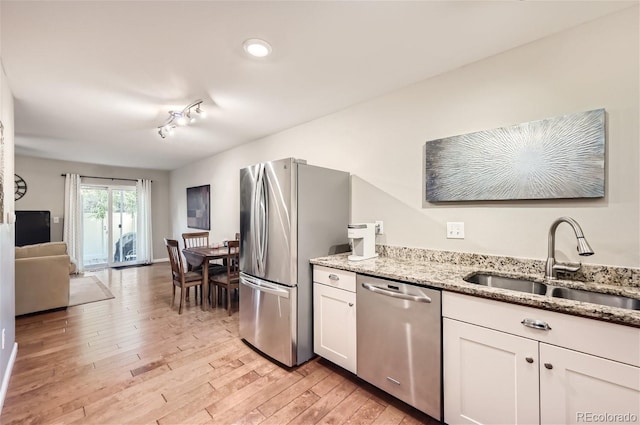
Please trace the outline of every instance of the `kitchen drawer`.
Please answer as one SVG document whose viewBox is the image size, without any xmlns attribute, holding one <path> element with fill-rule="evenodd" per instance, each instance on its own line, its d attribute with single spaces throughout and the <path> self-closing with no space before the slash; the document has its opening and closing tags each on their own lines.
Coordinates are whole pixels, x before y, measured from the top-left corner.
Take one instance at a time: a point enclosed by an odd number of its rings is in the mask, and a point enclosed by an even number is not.
<svg viewBox="0 0 640 425">
<path fill-rule="evenodd" d="M 356 292 L 356 273 L 338 269 L 315 265 L 313 273 L 313 282 L 321 283 L 333 287 L 345 290 L 352 292 Z"/>
<path fill-rule="evenodd" d="M 442 315 L 449 318 L 559 346 L 640 367 L 640 328 L 626 326 L 519 305 L 444 291 L 442 295 Z M 525 326 L 520 322 L 526 319 L 536 320 L 548 324 L 549 330 L 536 329 Z"/>
</svg>

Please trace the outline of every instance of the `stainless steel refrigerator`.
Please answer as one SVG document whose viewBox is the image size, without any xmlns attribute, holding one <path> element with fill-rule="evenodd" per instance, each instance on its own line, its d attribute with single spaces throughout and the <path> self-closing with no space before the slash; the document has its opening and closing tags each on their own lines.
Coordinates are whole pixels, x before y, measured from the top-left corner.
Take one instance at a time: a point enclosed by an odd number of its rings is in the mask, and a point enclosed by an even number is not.
<svg viewBox="0 0 640 425">
<path fill-rule="evenodd" d="M 240 231 L 241 237 L 239 306 L 240 336 L 263 353 L 288 366 L 298 365 L 313 357 L 312 269 L 308 259 L 331 254 L 348 242 L 347 227 L 349 216 L 350 182 L 348 173 L 309 165 L 304 161 L 289 158 L 255 165 L 240 170 Z"/>
</svg>

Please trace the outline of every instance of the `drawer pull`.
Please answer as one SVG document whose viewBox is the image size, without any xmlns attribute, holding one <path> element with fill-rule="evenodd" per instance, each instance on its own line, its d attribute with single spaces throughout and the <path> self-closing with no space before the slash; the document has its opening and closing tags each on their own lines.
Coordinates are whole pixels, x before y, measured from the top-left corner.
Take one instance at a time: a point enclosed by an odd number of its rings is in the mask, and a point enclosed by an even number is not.
<svg viewBox="0 0 640 425">
<path fill-rule="evenodd" d="M 534 361 L 535 360 L 531 357 L 526 357 L 525 360 L 529 363 L 533 363 Z"/>
<path fill-rule="evenodd" d="M 349 307 L 353 307 L 354 304 L 352 303 L 348 303 Z"/>
<path fill-rule="evenodd" d="M 400 385 L 400 382 L 397 380 L 390 377 L 385 378 L 396 385 Z"/>
<path fill-rule="evenodd" d="M 526 318 L 521 321 L 521 325 L 522 324 L 527 327 L 540 330 L 551 330 L 551 328 L 546 322 L 539 320 Z"/>
<path fill-rule="evenodd" d="M 550 363 L 544 363 L 545 368 L 550 370 L 553 369 L 553 365 Z"/>
<path fill-rule="evenodd" d="M 335 274 L 332 273 L 328 275 L 328 277 L 330 280 L 337 281 L 339 280 L 339 276 Z"/>
</svg>

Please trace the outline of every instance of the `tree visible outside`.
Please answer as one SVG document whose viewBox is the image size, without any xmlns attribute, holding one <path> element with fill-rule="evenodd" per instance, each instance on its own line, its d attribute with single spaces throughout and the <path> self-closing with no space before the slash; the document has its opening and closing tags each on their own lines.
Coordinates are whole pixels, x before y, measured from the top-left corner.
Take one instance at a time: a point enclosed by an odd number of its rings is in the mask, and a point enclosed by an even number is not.
<svg viewBox="0 0 640 425">
<path fill-rule="evenodd" d="M 98 189 L 92 189 L 84 188 L 82 193 L 83 199 L 83 212 L 90 215 L 93 219 L 100 220 L 105 219 L 108 211 L 108 192 L 102 188 Z M 125 213 L 130 214 L 134 219 L 137 212 L 137 195 L 135 190 L 122 190 L 122 198 L 116 196 L 114 200 L 113 209 L 113 213 Z"/>
</svg>

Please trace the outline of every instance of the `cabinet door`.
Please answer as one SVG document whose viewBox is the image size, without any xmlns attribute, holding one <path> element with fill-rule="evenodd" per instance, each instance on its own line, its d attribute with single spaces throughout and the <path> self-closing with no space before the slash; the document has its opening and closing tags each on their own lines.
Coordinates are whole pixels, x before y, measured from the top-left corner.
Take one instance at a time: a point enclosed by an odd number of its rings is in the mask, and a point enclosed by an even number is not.
<svg viewBox="0 0 640 425">
<path fill-rule="evenodd" d="M 636 422 L 640 417 L 640 368 L 563 348 L 540 343 L 540 364 L 541 423 L 547 424 L 606 423 Z"/>
<path fill-rule="evenodd" d="M 356 374 L 356 293 L 350 292 L 316 283 L 314 283 L 314 351 L 319 355 Z"/>
<path fill-rule="evenodd" d="M 443 354 L 445 422 L 451 425 L 457 424 L 539 424 L 538 363 L 538 342 L 524 338 L 446 318 L 443 321 Z"/>
</svg>

